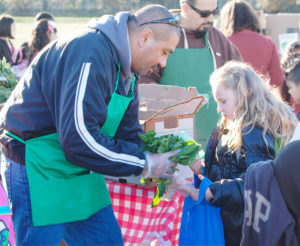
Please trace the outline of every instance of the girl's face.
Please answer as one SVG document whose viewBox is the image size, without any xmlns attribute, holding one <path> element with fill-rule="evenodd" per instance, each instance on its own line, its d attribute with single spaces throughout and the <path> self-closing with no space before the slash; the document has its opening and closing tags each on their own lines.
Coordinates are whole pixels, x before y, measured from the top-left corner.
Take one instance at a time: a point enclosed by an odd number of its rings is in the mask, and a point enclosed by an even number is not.
<svg viewBox="0 0 300 246">
<path fill-rule="evenodd" d="M 216 101 L 218 106 L 218 112 L 222 113 L 223 117 L 227 119 L 232 120 L 234 119 L 234 114 L 237 104 L 237 100 L 236 91 L 223 85 L 219 85 L 216 89 L 214 95 Z"/>
<path fill-rule="evenodd" d="M 290 80 L 286 80 L 287 88 L 288 86 L 288 91 L 291 96 L 296 103 L 299 104 L 300 104 L 300 84 L 297 85 L 297 84 Z"/>
<path fill-rule="evenodd" d="M 11 25 L 11 35 L 14 39 L 15 38 L 16 32 L 16 27 L 14 21 Z"/>
<path fill-rule="evenodd" d="M 51 41 L 52 43 L 52 41 L 57 39 L 56 28 L 56 26 L 55 22 L 51 21 L 48 21 L 48 29 L 46 33 L 48 37 L 50 43 Z"/>
<path fill-rule="evenodd" d="M 57 39 L 57 34 L 54 32 L 49 32 L 51 33 L 47 34 L 50 42 Z"/>
</svg>

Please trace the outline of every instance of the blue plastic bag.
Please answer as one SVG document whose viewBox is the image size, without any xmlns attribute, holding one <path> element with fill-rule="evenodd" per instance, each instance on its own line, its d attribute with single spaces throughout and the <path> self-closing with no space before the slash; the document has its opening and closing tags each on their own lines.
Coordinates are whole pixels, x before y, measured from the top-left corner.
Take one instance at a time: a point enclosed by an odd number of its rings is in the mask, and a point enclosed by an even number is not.
<svg viewBox="0 0 300 246">
<path fill-rule="evenodd" d="M 208 178 L 204 178 L 201 183 L 199 190 L 199 198 L 197 202 L 193 200 L 190 196 L 185 199 L 184 204 L 182 216 L 180 232 L 179 239 L 179 245 L 208 246 L 218 246 L 225 245 L 224 239 L 224 235 L 223 224 L 221 218 L 221 209 L 217 207 L 212 206 L 205 200 L 204 196 L 207 189 L 212 182 Z"/>
</svg>

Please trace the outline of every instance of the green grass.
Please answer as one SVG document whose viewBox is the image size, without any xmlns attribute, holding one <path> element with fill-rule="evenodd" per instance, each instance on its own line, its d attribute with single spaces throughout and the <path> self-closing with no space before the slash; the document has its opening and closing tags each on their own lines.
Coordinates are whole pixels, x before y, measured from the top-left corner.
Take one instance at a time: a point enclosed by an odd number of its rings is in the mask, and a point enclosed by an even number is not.
<svg viewBox="0 0 300 246">
<path fill-rule="evenodd" d="M 92 18 L 90 17 L 55 17 L 55 21 L 57 26 L 58 33 L 58 37 L 78 31 L 78 30 L 86 28 L 88 21 Z M 33 25 L 34 21 L 34 17 L 14 17 L 14 18 L 16 25 L 16 38 L 12 41 L 16 49 L 18 49 L 22 43 L 23 43 L 30 40 L 31 36 L 31 32 Z"/>
<path fill-rule="evenodd" d="M 78 31 L 78 30 L 86 28 L 88 21 L 93 17 L 55 17 L 55 21 L 57 26 L 58 33 L 58 37 Z M 30 40 L 32 27 L 34 22 L 34 17 L 15 17 L 14 15 L 14 19 L 16 24 L 16 38 L 12 41 L 16 49 L 18 49 L 21 45 L 21 44 Z"/>
</svg>

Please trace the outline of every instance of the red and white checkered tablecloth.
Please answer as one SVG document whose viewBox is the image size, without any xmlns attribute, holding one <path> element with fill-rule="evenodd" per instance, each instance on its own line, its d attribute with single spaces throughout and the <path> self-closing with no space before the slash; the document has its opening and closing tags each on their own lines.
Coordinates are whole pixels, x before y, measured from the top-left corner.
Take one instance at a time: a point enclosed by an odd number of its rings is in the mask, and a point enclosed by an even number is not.
<svg viewBox="0 0 300 246">
<path fill-rule="evenodd" d="M 151 208 L 152 199 L 153 199 L 156 191 L 156 187 L 149 188 L 106 180 L 106 182 L 111 198 L 114 211 L 121 228 L 122 234 L 125 240 L 124 244 L 128 246 L 146 243 L 148 243 L 154 239 L 157 239 L 157 245 L 178 245 L 180 226 L 183 206 L 184 198 L 177 193 L 171 201 L 165 201 L 161 200 L 159 204 L 155 208 Z"/>
</svg>

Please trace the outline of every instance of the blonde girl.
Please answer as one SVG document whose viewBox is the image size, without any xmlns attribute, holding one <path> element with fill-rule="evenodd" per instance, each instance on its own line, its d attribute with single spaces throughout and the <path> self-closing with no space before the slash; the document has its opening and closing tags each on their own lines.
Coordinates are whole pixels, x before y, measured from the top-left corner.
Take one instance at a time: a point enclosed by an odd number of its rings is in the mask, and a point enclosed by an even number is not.
<svg viewBox="0 0 300 246">
<path fill-rule="evenodd" d="M 261 78 L 254 72 L 250 66 L 240 62 L 228 62 L 227 64 L 211 75 L 210 81 L 215 99 L 218 88 L 223 87 L 229 88 L 235 91 L 237 99 L 237 103 L 233 119 L 231 120 L 225 117 L 222 117 L 221 126 L 222 129 L 228 129 L 228 146 L 230 151 L 233 152 L 242 146 L 242 130 L 250 127 L 250 131 L 255 125 L 263 128 L 263 137 L 266 143 L 265 135 L 268 131 L 276 138 L 281 140 L 282 145 L 286 145 L 289 141 L 293 133 L 297 119 L 293 115 L 293 113 L 289 107 L 273 94 L 266 87 L 262 82 Z M 217 101 L 218 105 L 222 103 Z"/>
<path fill-rule="evenodd" d="M 246 170 L 252 163 L 275 158 L 275 139 L 278 139 L 282 147 L 286 145 L 294 132 L 297 120 L 291 109 L 279 99 L 276 98 L 265 85 L 261 78 L 253 70 L 250 66 L 240 62 L 232 62 L 227 63 L 212 74 L 210 78 L 211 85 L 214 97 L 218 105 L 218 110 L 222 115 L 222 119 L 219 125 L 213 133 L 208 143 L 205 158 L 205 175 L 213 182 L 206 191 L 205 197 L 212 205 L 221 207 L 225 238 L 226 245 L 234 246 L 240 244 L 243 218 L 243 181 Z M 198 177 L 202 179 L 203 175 Z"/>
</svg>

